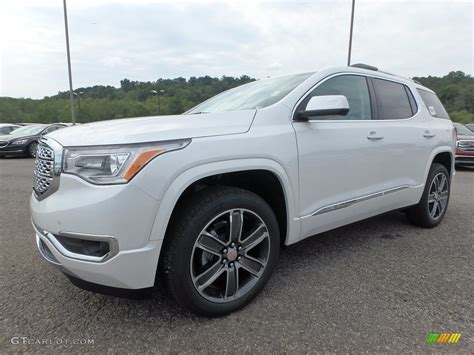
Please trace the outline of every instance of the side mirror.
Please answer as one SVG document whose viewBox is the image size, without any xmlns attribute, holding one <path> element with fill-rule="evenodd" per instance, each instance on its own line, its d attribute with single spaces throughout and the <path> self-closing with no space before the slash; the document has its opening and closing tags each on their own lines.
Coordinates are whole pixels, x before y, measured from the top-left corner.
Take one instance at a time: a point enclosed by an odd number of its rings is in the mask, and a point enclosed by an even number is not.
<svg viewBox="0 0 474 355">
<path fill-rule="evenodd" d="M 313 96 L 309 101 L 304 111 L 297 112 L 297 118 L 300 120 L 307 120 L 311 117 L 318 116 L 339 115 L 346 116 L 350 109 L 349 104 L 347 98 L 343 95 L 326 95 L 322 96 Z"/>
</svg>

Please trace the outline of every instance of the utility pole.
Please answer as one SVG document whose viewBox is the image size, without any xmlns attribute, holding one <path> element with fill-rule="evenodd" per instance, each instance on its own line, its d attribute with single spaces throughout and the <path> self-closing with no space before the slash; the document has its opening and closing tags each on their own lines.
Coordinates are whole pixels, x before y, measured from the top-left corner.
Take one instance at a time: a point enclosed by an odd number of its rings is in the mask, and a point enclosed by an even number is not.
<svg viewBox="0 0 474 355">
<path fill-rule="evenodd" d="M 349 42 L 348 55 L 347 66 L 350 66 L 351 60 L 352 41 L 353 33 L 354 12 L 355 8 L 355 0 L 352 0 L 351 22 L 350 25 L 350 33 Z"/>
<path fill-rule="evenodd" d="M 66 42 L 67 52 L 68 72 L 69 76 L 69 90 L 70 98 L 71 116 L 72 124 L 75 125 L 75 121 L 74 100 L 74 96 L 72 80 L 71 62 L 70 55 L 69 39 L 67 13 L 66 0 L 63 0 L 64 15 L 65 29 Z"/>
</svg>

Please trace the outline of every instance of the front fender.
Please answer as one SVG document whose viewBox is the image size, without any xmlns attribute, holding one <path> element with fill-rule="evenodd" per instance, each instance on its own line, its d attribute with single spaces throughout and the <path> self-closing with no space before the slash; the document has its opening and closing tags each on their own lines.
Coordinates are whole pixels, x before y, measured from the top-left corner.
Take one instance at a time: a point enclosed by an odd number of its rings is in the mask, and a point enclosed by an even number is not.
<svg viewBox="0 0 474 355">
<path fill-rule="evenodd" d="M 266 170 L 275 174 L 282 185 L 285 196 L 287 211 L 287 237 L 286 244 L 290 244 L 292 239 L 297 239 L 300 231 L 300 222 L 296 217 L 296 203 L 295 198 L 290 180 L 284 168 L 278 162 L 268 159 L 254 158 L 252 159 L 236 159 L 224 161 L 211 162 L 192 167 L 178 175 L 171 183 L 166 190 L 160 202 L 150 236 L 150 240 L 163 240 L 167 229 L 170 218 L 178 200 L 187 187 L 199 180 L 207 177 L 219 174 L 249 170 Z"/>
</svg>

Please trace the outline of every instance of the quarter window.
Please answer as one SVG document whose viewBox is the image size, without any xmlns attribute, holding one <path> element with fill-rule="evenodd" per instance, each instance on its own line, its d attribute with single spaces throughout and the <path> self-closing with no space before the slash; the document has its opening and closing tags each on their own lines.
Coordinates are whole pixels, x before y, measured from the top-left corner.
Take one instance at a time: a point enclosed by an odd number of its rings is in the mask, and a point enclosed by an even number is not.
<svg viewBox="0 0 474 355">
<path fill-rule="evenodd" d="M 437 96 L 433 93 L 425 90 L 419 89 L 417 89 L 417 90 L 421 97 L 429 112 L 431 116 L 439 118 L 448 119 L 449 119 L 449 116 L 446 110 Z"/>
<path fill-rule="evenodd" d="M 318 86 L 303 100 L 298 109 L 304 109 L 311 98 L 315 96 L 334 95 L 343 95 L 347 98 L 350 108 L 349 113 L 345 116 L 340 115 L 328 116 L 324 116 L 324 120 L 371 120 L 372 118 L 369 92 L 366 77 L 355 75 L 341 75 L 327 80 Z"/>
<path fill-rule="evenodd" d="M 404 85 L 386 80 L 373 78 L 373 83 L 377 98 L 378 106 L 378 114 L 379 118 L 384 120 L 395 119 L 404 119 L 409 118 L 413 115 L 412 106 L 410 103 L 409 97 Z"/>
</svg>

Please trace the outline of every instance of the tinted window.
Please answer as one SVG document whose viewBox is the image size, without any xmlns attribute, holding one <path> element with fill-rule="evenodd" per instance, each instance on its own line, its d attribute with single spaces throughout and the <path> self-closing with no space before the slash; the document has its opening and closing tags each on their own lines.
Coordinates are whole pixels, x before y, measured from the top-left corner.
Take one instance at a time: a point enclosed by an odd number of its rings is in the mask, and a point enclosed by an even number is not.
<svg viewBox="0 0 474 355">
<path fill-rule="evenodd" d="M 430 114 L 434 117 L 446 119 L 449 119 L 449 116 L 447 112 L 441 102 L 435 94 L 426 90 L 418 89 L 417 90 L 420 95 Z"/>
<path fill-rule="evenodd" d="M 380 119 L 405 119 L 411 117 L 413 114 L 409 99 L 404 85 L 386 80 L 378 79 L 373 79 L 374 89 L 375 89 L 378 103 L 378 113 Z"/>
<path fill-rule="evenodd" d="M 305 108 L 307 103 L 313 96 L 336 95 L 344 95 L 348 100 L 350 109 L 348 114 L 345 116 L 340 115 L 330 116 L 324 116 L 324 119 L 343 120 L 369 120 L 372 118 L 370 100 L 367 82 L 366 78 L 362 76 L 348 75 L 342 75 L 327 80 L 314 89 L 311 93 L 302 103 L 301 109 Z"/>
<path fill-rule="evenodd" d="M 42 133 L 45 134 L 52 132 L 61 128 L 64 128 L 61 126 L 52 126 L 48 128 Z"/>
<path fill-rule="evenodd" d="M 461 124 L 455 123 L 454 126 L 458 135 L 461 135 L 474 136 L 474 132 L 469 129 L 465 126 Z"/>
</svg>

